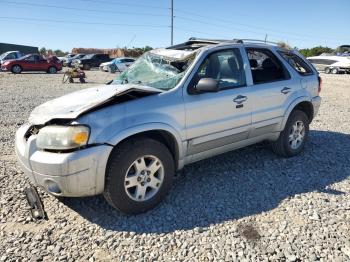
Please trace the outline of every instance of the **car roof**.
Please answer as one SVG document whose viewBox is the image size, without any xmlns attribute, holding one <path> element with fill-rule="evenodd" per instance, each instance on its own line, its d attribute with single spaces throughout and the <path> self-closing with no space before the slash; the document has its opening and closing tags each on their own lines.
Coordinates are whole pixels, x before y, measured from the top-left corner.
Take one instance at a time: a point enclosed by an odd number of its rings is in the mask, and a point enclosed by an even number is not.
<svg viewBox="0 0 350 262">
<path fill-rule="evenodd" d="M 189 40 L 183 43 L 171 46 L 165 49 L 183 50 L 194 51 L 201 48 L 213 48 L 218 46 L 233 45 L 242 45 L 252 47 L 268 48 L 292 51 L 289 49 L 278 46 L 278 43 L 263 40 L 249 39 L 210 39 L 200 38 L 190 37 Z"/>
</svg>

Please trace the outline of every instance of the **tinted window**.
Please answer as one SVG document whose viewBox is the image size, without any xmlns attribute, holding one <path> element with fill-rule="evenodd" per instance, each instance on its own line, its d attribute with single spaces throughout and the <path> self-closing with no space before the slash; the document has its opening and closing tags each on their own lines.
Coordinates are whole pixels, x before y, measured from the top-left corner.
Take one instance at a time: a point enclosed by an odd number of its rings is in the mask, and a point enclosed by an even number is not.
<svg viewBox="0 0 350 262">
<path fill-rule="evenodd" d="M 99 59 L 103 59 L 108 58 L 108 55 L 104 54 L 97 54 L 95 57 Z"/>
<path fill-rule="evenodd" d="M 245 73 L 243 66 L 243 61 L 239 49 L 230 49 L 228 50 L 218 51 L 211 54 L 207 57 L 201 65 L 199 69 L 194 77 L 192 84 L 196 85 L 201 78 L 212 78 L 218 80 L 220 89 L 226 89 L 244 86 L 246 84 Z"/>
<path fill-rule="evenodd" d="M 25 60 L 30 61 L 35 61 L 35 59 L 34 55 L 30 55 L 32 56 L 28 56 Z"/>
<path fill-rule="evenodd" d="M 16 59 L 17 58 L 16 53 L 9 53 L 11 54 L 7 55 L 5 59 L 7 60 L 10 59 Z"/>
<path fill-rule="evenodd" d="M 136 60 L 132 59 L 125 59 L 127 63 L 128 62 L 134 62 Z"/>
<path fill-rule="evenodd" d="M 281 52 L 283 51 L 279 52 L 284 59 L 300 74 L 303 75 L 308 75 L 313 74 L 312 70 L 311 69 L 304 60 L 295 54 L 290 52 Z"/>
<path fill-rule="evenodd" d="M 284 67 L 281 62 L 270 50 L 266 49 L 262 49 L 248 48 L 246 51 L 249 59 L 253 80 L 254 84 L 278 81 L 285 80 L 290 78 L 288 71 Z"/>
</svg>

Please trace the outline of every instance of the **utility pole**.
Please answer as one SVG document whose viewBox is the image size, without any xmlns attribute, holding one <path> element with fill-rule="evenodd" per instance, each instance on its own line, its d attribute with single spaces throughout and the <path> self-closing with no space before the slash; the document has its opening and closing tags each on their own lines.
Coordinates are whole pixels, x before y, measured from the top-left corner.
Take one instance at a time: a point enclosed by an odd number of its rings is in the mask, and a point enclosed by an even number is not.
<svg viewBox="0 0 350 262">
<path fill-rule="evenodd" d="M 171 9 L 170 7 L 171 11 L 171 45 L 173 45 L 173 31 L 174 27 L 172 26 L 174 26 L 174 22 L 173 19 L 174 21 L 173 8 L 173 0 L 171 0 Z"/>
</svg>

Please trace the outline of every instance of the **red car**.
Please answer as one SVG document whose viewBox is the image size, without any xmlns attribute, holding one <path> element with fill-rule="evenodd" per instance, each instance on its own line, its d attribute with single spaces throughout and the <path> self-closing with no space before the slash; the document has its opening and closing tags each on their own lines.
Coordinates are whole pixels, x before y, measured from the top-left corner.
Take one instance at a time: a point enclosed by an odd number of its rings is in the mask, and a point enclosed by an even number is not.
<svg viewBox="0 0 350 262">
<path fill-rule="evenodd" d="M 58 57 L 53 56 L 46 59 L 41 56 L 37 54 L 30 54 L 14 60 L 9 60 L 5 62 L 1 65 L 1 70 L 6 71 L 10 71 L 13 73 L 18 74 L 22 72 L 23 71 L 43 71 L 49 73 L 55 73 L 58 71 L 62 70 L 62 66 L 61 62 L 56 58 Z"/>
</svg>

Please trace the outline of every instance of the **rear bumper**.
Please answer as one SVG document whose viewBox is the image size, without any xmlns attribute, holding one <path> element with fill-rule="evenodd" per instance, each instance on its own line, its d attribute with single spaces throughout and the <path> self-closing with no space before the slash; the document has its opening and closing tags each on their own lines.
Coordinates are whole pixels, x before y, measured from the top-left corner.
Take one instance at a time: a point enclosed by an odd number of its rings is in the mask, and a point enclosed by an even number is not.
<svg viewBox="0 0 350 262">
<path fill-rule="evenodd" d="M 112 148 L 111 146 L 103 145 L 96 146 L 67 153 L 57 153 L 42 151 L 36 147 L 36 135 L 30 136 L 27 141 L 24 137 L 29 128 L 29 125 L 24 125 L 17 131 L 16 136 L 15 148 L 18 161 L 24 173 L 34 185 L 41 187 L 48 192 L 57 196 L 65 196 L 76 197 L 97 195 L 103 192 L 104 188 L 105 174 L 105 170 L 108 158 Z"/>
<path fill-rule="evenodd" d="M 313 98 L 312 99 L 311 101 L 313 105 L 313 118 L 317 115 L 321 104 L 321 100 L 322 100 L 320 96 L 317 96 Z"/>
</svg>

